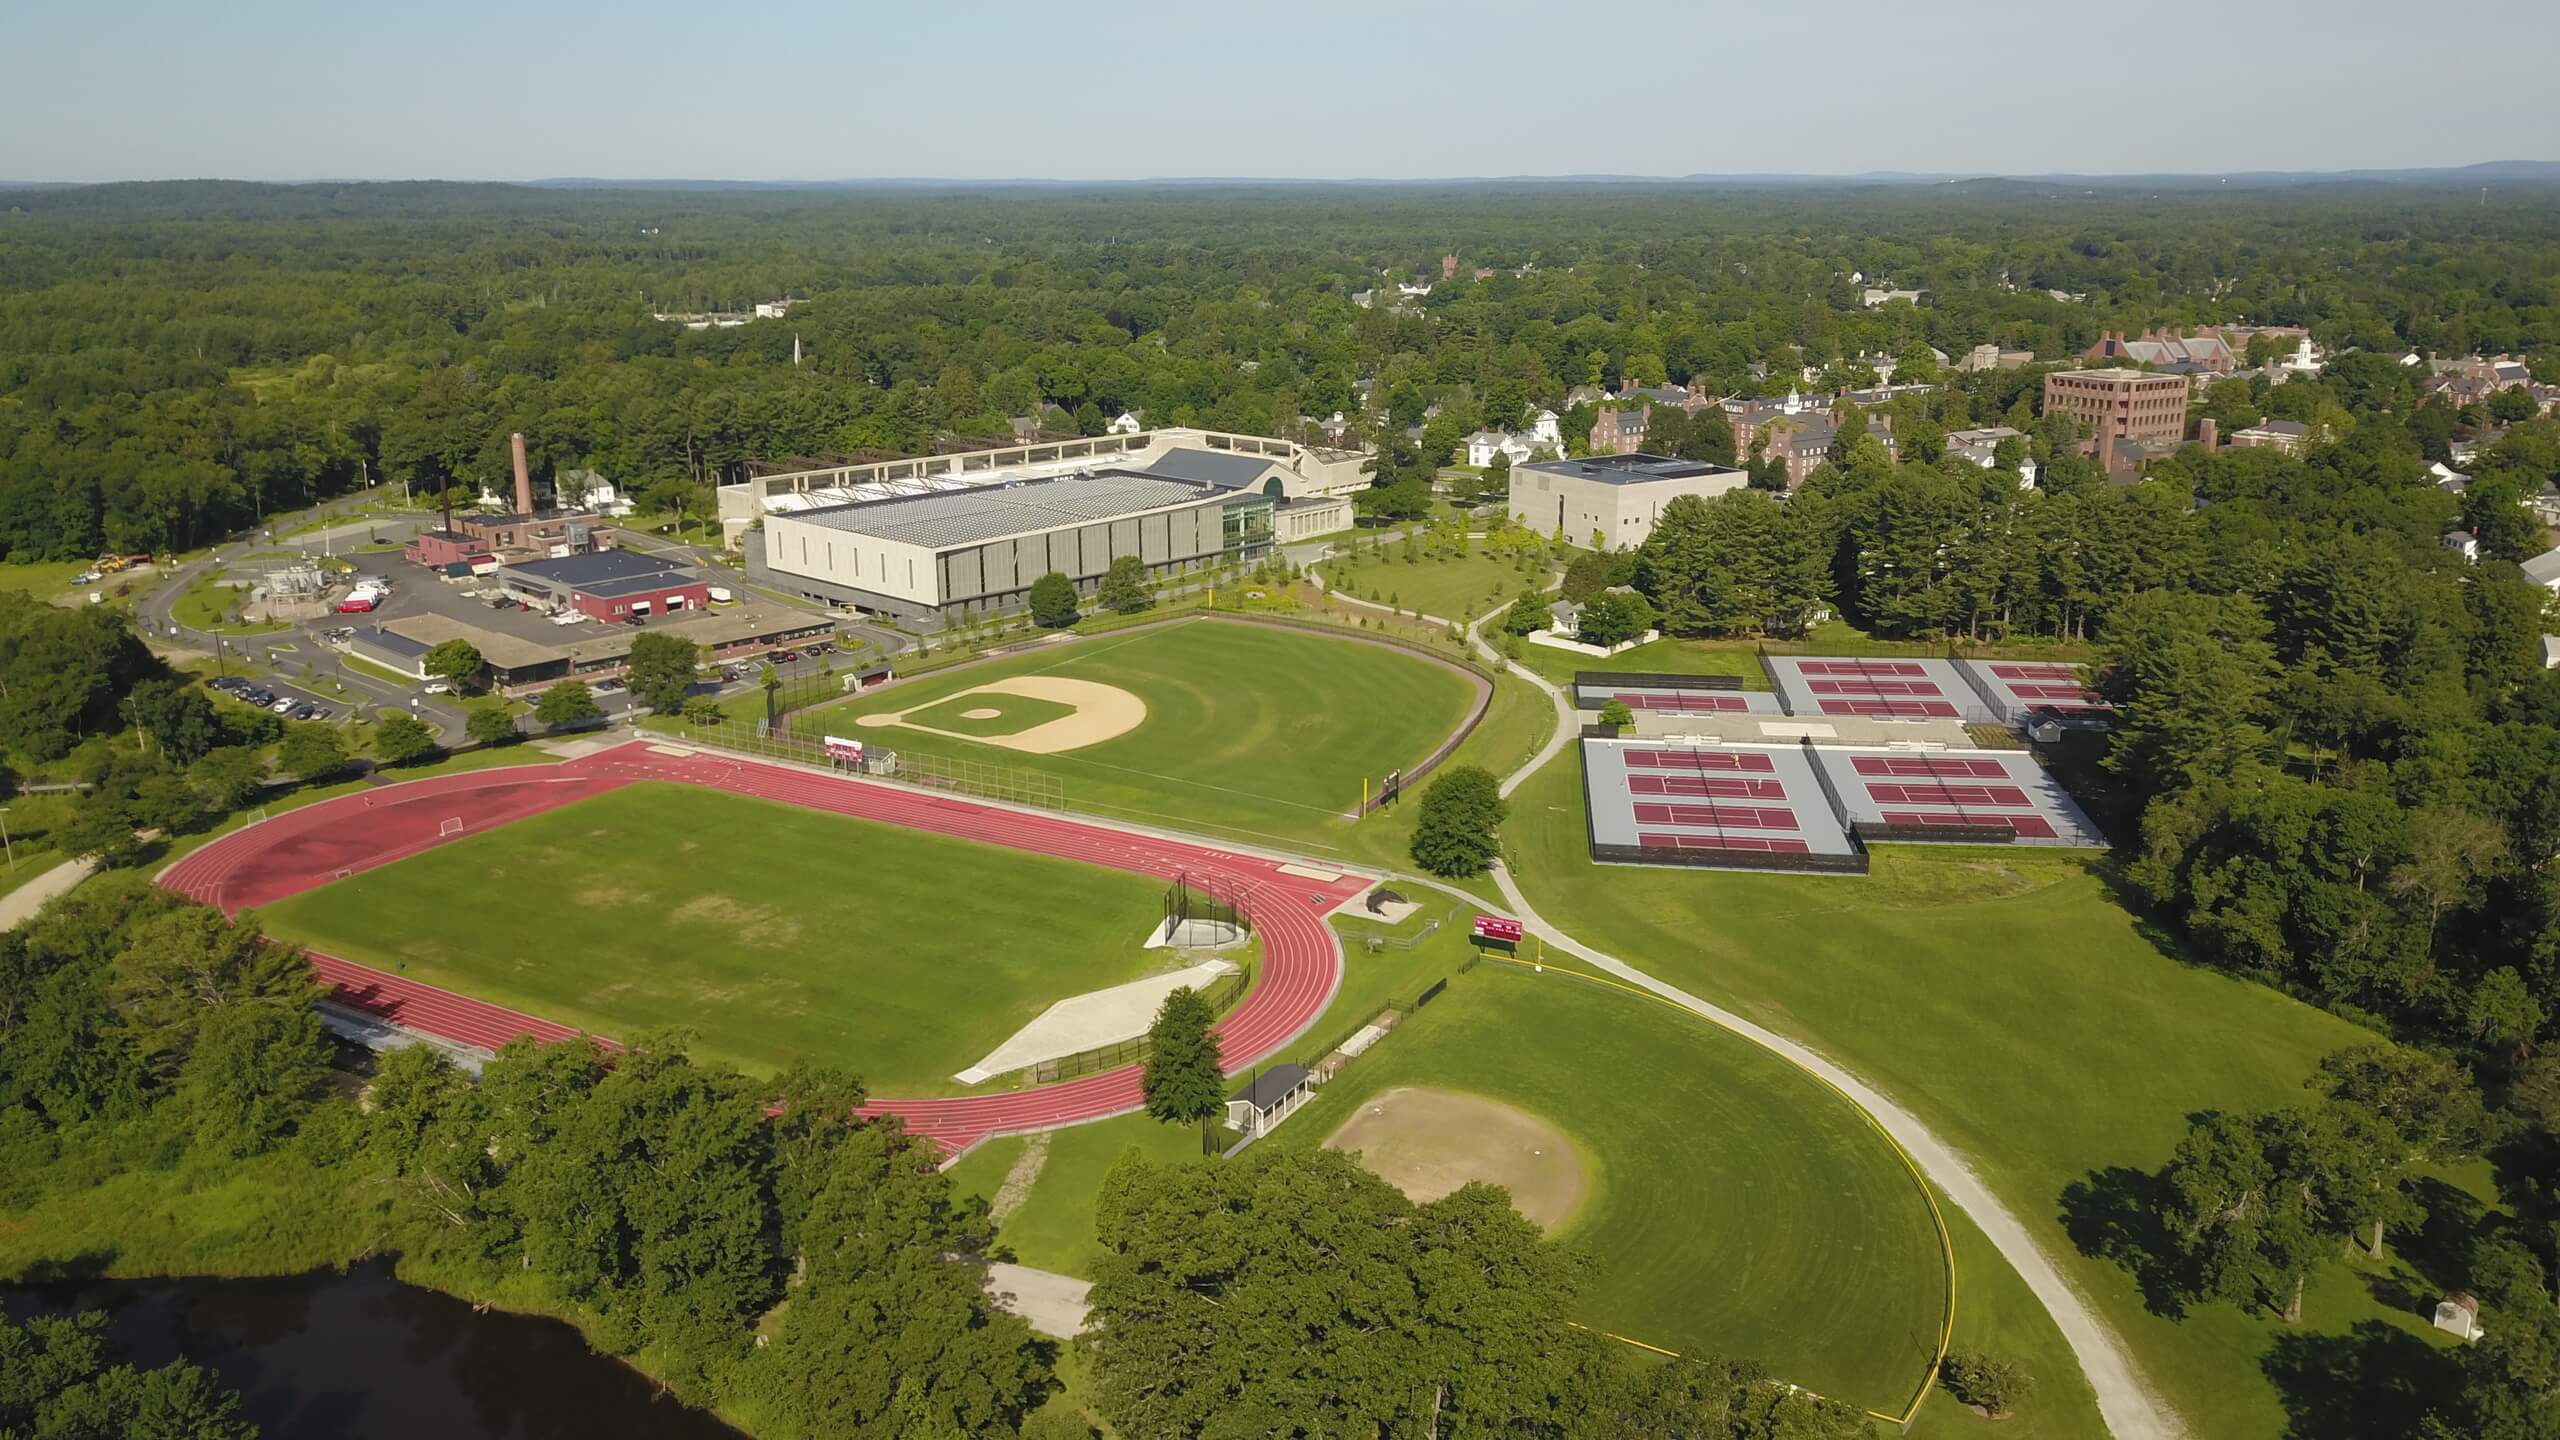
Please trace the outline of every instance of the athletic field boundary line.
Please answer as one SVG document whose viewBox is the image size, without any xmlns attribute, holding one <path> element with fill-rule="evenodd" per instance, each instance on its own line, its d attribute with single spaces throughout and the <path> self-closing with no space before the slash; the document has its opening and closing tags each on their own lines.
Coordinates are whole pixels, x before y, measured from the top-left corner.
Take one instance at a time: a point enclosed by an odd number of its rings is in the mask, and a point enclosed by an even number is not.
<svg viewBox="0 0 2560 1440">
<path fill-rule="evenodd" d="M 1934 1386 L 1951 1343 L 1956 1314 L 1957 1267 L 1951 1235 L 1930 1183 L 1916 1162 L 1873 1115 L 1827 1077 L 1800 1070 L 1856 1113 L 1897 1157 L 1923 1199 L 1940 1246 L 1945 1292 L 1937 1350 L 1919 1387 L 1900 1415 L 1865 1408 L 1866 1415 L 1899 1426 L 1909 1425 Z M 1482 954 L 1479 958 L 1534 974 L 1552 973 L 1615 990 L 1723 1029 L 1712 1017 L 1670 999 L 1615 979 L 1543 961 L 1530 961 L 1494 954 Z M 1605 1331 L 1595 1331 L 1624 1343 L 1678 1359 L 1679 1353 L 1651 1343 Z"/>
</svg>

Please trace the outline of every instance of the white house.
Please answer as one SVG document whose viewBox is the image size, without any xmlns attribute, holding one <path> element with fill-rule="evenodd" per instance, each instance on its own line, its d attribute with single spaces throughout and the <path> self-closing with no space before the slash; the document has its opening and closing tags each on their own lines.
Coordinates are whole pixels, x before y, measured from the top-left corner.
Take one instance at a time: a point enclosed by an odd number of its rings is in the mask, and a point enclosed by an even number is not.
<svg viewBox="0 0 2560 1440">
<path fill-rule="evenodd" d="M 1108 433 L 1122 435 L 1135 435 L 1144 430 L 1143 411 L 1125 411 L 1107 425 L 1106 429 Z"/>
<path fill-rule="evenodd" d="M 1531 444 L 1521 436 L 1504 432 L 1481 430 L 1466 437 L 1467 465 L 1481 469 L 1492 465 L 1496 456 L 1507 456 L 1513 465 L 1525 463 L 1536 453 Z"/>
<path fill-rule="evenodd" d="M 1550 409 L 1541 408 L 1532 419 L 1527 435 L 1531 444 L 1557 447 L 1560 452 L 1564 442 L 1560 430 L 1560 416 Z"/>
<path fill-rule="evenodd" d="M 2467 563 L 2477 563 L 2480 556 L 2480 543 L 2471 531 L 2458 529 L 2444 533 L 2442 540 L 2443 547 L 2458 555 Z"/>
<path fill-rule="evenodd" d="M 558 494 L 578 509 L 613 518 L 628 517 L 634 510 L 633 502 L 621 495 L 617 488 L 598 471 L 591 469 L 573 469 L 561 472 L 557 478 L 556 487 Z"/>
<path fill-rule="evenodd" d="M 2560 592 L 2560 548 L 2546 551 L 2523 562 L 2522 569 L 2527 578 L 2548 589 Z"/>
<path fill-rule="evenodd" d="M 775 319 L 784 318 L 793 304 L 792 300 L 787 298 L 775 301 L 755 303 L 754 313 L 757 318 Z"/>
<path fill-rule="evenodd" d="M 1429 283 L 1404 282 L 1398 285 L 1398 293 L 1402 298 L 1419 298 L 1431 293 L 1433 286 Z"/>
</svg>

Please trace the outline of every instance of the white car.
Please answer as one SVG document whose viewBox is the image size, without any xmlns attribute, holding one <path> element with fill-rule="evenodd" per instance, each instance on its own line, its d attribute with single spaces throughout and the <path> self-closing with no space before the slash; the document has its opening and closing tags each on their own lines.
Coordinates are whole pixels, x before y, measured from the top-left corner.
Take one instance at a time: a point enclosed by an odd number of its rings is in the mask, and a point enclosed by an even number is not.
<svg viewBox="0 0 2560 1440">
<path fill-rule="evenodd" d="M 448 681 L 436 680 L 425 684 L 425 693 L 432 695 L 442 695 L 451 693 L 452 687 Z"/>
</svg>

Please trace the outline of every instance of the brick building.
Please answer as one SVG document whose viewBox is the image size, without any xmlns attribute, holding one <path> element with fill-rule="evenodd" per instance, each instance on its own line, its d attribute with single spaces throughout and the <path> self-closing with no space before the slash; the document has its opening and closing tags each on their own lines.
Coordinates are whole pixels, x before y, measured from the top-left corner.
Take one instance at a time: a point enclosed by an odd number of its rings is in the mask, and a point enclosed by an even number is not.
<svg viewBox="0 0 2560 1440">
<path fill-rule="evenodd" d="M 1589 452 L 1595 455 L 1630 455 L 1642 450 L 1649 422 L 1650 408 L 1649 404 L 1633 409 L 1603 409 L 1596 418 L 1590 435 Z"/>
<path fill-rule="evenodd" d="M 502 565 L 495 574 L 504 590 L 537 608 L 576 612 L 600 621 L 612 622 L 702 608 L 710 604 L 709 586 L 694 573 L 656 557 L 632 551 L 599 551 Z"/>
<path fill-rule="evenodd" d="M 2151 373 L 2126 369 L 2058 371 L 2045 376 L 2043 413 L 2069 415 L 2093 432 L 2083 443 L 2083 454 L 2105 457 L 2116 439 L 2175 442 L 2184 439 L 2190 383 L 2183 375 Z"/>
</svg>

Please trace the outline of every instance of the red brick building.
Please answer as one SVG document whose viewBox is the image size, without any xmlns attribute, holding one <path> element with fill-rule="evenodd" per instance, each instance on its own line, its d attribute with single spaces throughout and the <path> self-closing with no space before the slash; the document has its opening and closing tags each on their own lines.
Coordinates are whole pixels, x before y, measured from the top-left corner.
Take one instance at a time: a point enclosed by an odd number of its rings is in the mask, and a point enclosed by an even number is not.
<svg viewBox="0 0 2560 1440">
<path fill-rule="evenodd" d="M 709 585 L 692 572 L 655 557 L 632 551 L 596 551 L 501 566 L 496 575 L 504 589 L 538 609 L 571 610 L 608 623 L 707 607 L 710 602 Z"/>
<path fill-rule="evenodd" d="M 2150 373 L 2126 368 L 2053 372 L 2044 378 L 2044 413 L 2067 415 L 2082 422 L 2093 434 L 2083 442 L 2083 454 L 2106 457 L 2114 440 L 2175 442 L 2184 439 L 2190 383 L 2184 375 Z"/>
</svg>

